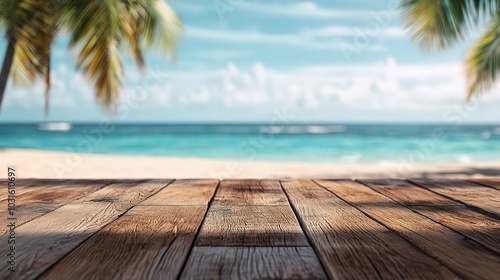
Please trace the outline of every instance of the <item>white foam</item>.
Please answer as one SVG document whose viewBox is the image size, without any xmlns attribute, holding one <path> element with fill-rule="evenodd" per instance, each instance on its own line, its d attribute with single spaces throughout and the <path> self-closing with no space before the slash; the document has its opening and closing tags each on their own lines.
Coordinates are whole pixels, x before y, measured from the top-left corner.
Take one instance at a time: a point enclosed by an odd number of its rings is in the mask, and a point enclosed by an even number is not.
<svg viewBox="0 0 500 280">
<path fill-rule="evenodd" d="M 333 126 L 307 126 L 307 128 L 306 128 L 308 133 L 317 134 L 322 134 L 337 133 L 341 133 L 345 131 L 345 127 L 343 126 L 335 126 L 331 125 Z"/>
<path fill-rule="evenodd" d="M 298 125 L 293 126 L 270 126 L 258 128 L 260 133 L 283 134 L 324 134 L 341 133 L 345 131 L 345 127 L 337 125 L 310 125 L 306 126 Z"/>
<path fill-rule="evenodd" d="M 473 159 L 469 156 L 465 154 L 462 154 L 457 157 L 457 161 L 462 164 L 468 164 L 473 163 Z"/>
<path fill-rule="evenodd" d="M 39 124 L 38 129 L 44 131 L 67 131 L 71 130 L 72 126 L 71 123 L 64 122 L 61 122 L 57 123 L 51 123 Z"/>
<path fill-rule="evenodd" d="M 344 163 L 358 163 L 362 157 L 362 154 L 358 153 L 354 153 L 356 154 L 346 155 L 341 157 L 341 161 Z"/>
</svg>

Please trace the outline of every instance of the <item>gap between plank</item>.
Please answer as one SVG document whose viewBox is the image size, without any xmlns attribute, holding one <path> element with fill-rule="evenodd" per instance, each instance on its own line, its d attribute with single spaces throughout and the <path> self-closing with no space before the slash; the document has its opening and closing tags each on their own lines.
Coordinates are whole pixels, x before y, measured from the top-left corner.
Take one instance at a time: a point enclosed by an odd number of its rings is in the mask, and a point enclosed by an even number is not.
<svg viewBox="0 0 500 280">
<path fill-rule="evenodd" d="M 466 182 L 473 183 L 477 185 L 485 187 L 496 190 L 497 191 L 498 191 L 500 190 L 490 185 L 488 185 L 488 182 L 479 182 L 472 180 L 466 180 Z"/>
<path fill-rule="evenodd" d="M 298 221 L 300 227 L 301 227 L 302 231 L 306 238 L 309 244 L 309 245 L 313 250 L 322 268 L 325 275 L 329 276 L 329 274 L 325 267 L 315 246 L 312 245 L 314 244 L 312 241 L 309 237 L 309 236 L 306 232 L 306 228 L 304 223 L 302 219 L 298 213 L 295 207 L 291 201 L 289 195 L 286 190 L 283 186 L 282 184 L 282 180 L 278 180 L 281 189 L 284 193 L 287 199 L 288 204 L 292 210 L 295 216 Z"/>
<path fill-rule="evenodd" d="M 496 256 L 500 256 L 496 251 L 491 249 L 485 245 L 478 241 L 461 233 L 461 232 L 450 227 L 423 214 L 419 212 L 408 207 L 387 195 L 379 191 L 374 188 L 370 187 L 369 183 L 367 183 L 357 180 L 355 180 L 355 181 L 384 196 L 393 201 L 397 204 L 421 216 L 430 220 L 435 223 L 440 225 L 458 234 L 463 237 L 463 238 L 472 242 L 476 243 L 476 245 L 481 247 L 486 251 Z"/>
<path fill-rule="evenodd" d="M 104 225 L 98 230 L 82 241 L 76 246 L 65 254 L 58 260 L 49 266 L 41 273 L 35 279 L 39 279 L 59 263 L 63 259 L 69 255 L 83 244 L 93 237 L 97 234 L 107 226 L 112 223 L 119 219 L 126 214 L 133 208 L 138 204 L 160 191 L 162 190 L 177 180 L 174 179 L 167 183 L 156 192 L 153 193 L 143 199 L 136 204 L 132 206 L 114 219 L 112 220 L 108 223 Z M 107 186 L 125 181 L 131 181 L 129 180 L 124 180 L 122 181 L 112 182 L 105 186 Z M 148 180 L 137 180 L 137 182 L 143 182 Z"/>
<path fill-rule="evenodd" d="M 75 200 L 79 200 L 84 198 L 114 183 L 112 182 L 108 182 L 110 183 L 105 183 L 101 185 L 94 191 L 89 193 L 85 196 L 71 200 L 66 203 L 62 204 L 58 207 L 56 207 L 52 209 L 47 212 L 42 213 L 41 215 L 34 218 L 33 219 L 24 221 L 23 223 L 18 226 L 19 227 L 29 222 L 33 221 L 50 213 L 62 207 L 75 201 Z M 16 199 L 20 199 L 19 196 L 30 193 L 37 190 L 32 190 L 27 192 L 23 193 L 18 196 L 16 196 Z M 47 185 L 50 186 L 56 186 L 54 185 Z M 65 181 L 61 181 L 63 182 L 67 182 L 67 180 Z M 5 200 L 0 200 L 0 201 L 4 201 Z M 0 235 L 1 237 L 3 234 Z"/>
<path fill-rule="evenodd" d="M 500 221 L 500 216 L 487 210 L 481 208 L 467 203 L 449 196 L 442 194 L 424 186 L 419 184 L 418 182 L 414 182 L 411 180 L 405 180 L 408 182 L 418 187 L 429 191 L 440 196 L 453 201 L 464 205 L 471 210 L 479 213 L 489 217 Z"/>
<path fill-rule="evenodd" d="M 360 209 L 348 201 L 345 200 L 335 193 L 314 180 L 312 180 L 313 182 L 334 195 L 352 207 L 366 216 L 370 219 L 379 224 L 383 227 L 392 232 L 401 238 L 418 251 L 422 253 L 426 256 L 430 258 L 435 260 L 438 263 L 444 267 L 445 267 L 455 274 L 455 275 L 459 276 L 463 278 L 460 273 L 450 268 L 439 260 L 430 255 L 409 240 L 387 226 L 370 215 L 364 211 Z M 350 180 L 361 185 L 365 186 L 365 184 L 362 184 L 356 180 Z M 404 206 L 402 206 L 405 208 L 410 210 L 412 210 L 408 208 Z"/>
<path fill-rule="evenodd" d="M 194 238 L 190 247 L 188 251 L 188 253 L 182 265 L 179 273 L 176 278 L 178 280 L 180 279 L 186 268 L 187 263 L 190 257 L 195 246 L 197 240 L 200 234 L 202 228 L 205 222 L 206 218 L 219 189 L 222 180 L 218 180 L 218 182 L 215 191 L 210 200 L 208 204 L 201 223 L 200 224 L 197 230 Z"/>
</svg>

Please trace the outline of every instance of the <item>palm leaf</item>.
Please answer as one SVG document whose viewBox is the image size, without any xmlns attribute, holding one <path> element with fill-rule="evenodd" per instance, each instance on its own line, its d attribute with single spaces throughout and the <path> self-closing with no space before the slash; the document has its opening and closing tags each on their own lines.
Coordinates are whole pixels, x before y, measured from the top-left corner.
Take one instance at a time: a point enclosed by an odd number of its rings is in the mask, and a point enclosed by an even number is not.
<svg viewBox="0 0 500 280">
<path fill-rule="evenodd" d="M 495 18 L 490 24 L 486 32 L 473 46 L 467 53 L 466 64 L 468 87 L 468 97 L 469 99 L 481 92 L 489 91 L 493 87 L 498 76 L 498 72 L 500 68 L 500 18 Z"/>
<path fill-rule="evenodd" d="M 165 53 L 171 55 L 175 54 L 175 43 L 182 29 L 182 26 L 179 18 L 170 6 L 166 4 L 166 2 L 162 0 L 147 0 L 148 4 L 148 16 L 145 21 L 144 28 L 141 33 L 141 36 L 144 41 L 145 46 L 151 47 L 160 53 Z"/>
<path fill-rule="evenodd" d="M 481 18 L 484 19 L 496 15 L 499 7 L 498 0 L 404 0 L 402 4 L 404 18 L 408 29 L 413 40 L 426 50 L 437 49 L 443 49 L 452 46 L 465 38 L 475 26 Z"/>
<path fill-rule="evenodd" d="M 120 6 L 122 3 L 118 0 L 89 0 L 87 1 L 72 1 L 67 4 L 63 18 L 67 25 L 71 34 L 70 47 L 79 49 L 79 54 L 77 58 L 77 67 L 81 70 L 93 81 L 96 91 L 96 96 L 100 103 L 106 108 L 110 108 L 116 105 L 122 83 L 123 69 L 118 47 L 120 36 Z"/>
<path fill-rule="evenodd" d="M 77 66 L 94 84 L 97 99 L 106 108 L 111 108 L 117 104 L 120 89 L 122 85 L 123 69 L 119 49 L 122 48 L 131 53 L 140 68 L 144 68 L 145 64 L 143 49 L 152 48 L 173 56 L 175 49 L 175 42 L 181 29 L 181 25 L 179 19 L 172 9 L 162 0 L 88 0 L 84 1 L 68 0 L 49 1 L 33 0 L 17 0 L 15 1 L 0 1 L 0 27 L 4 28 L 8 39 L 16 44 L 14 59 L 13 75 L 16 82 L 30 84 L 39 76 L 44 76 L 46 84 L 46 110 L 48 106 L 48 96 L 50 89 L 50 70 L 51 46 L 61 25 L 70 35 L 70 48 L 78 49 Z"/>
<path fill-rule="evenodd" d="M 47 114 L 49 106 L 50 80 L 50 68 L 51 46 L 54 40 L 57 29 L 56 5 L 52 2 L 27 0 L 19 6 L 24 7 L 22 10 L 30 18 L 25 19 L 18 29 L 18 32 L 14 35 L 16 39 L 16 47 L 12 71 L 12 75 L 14 82 L 27 85 L 31 85 L 36 78 L 43 76 L 46 84 L 45 95 L 45 111 Z"/>
<path fill-rule="evenodd" d="M 123 42 L 125 46 L 129 45 L 130 50 L 140 68 L 145 67 L 144 59 L 142 53 L 142 49 L 147 48 L 151 48 L 157 51 L 161 54 L 165 54 L 173 56 L 175 52 L 175 44 L 182 28 L 179 18 L 171 8 L 163 0 L 122 0 L 124 9 L 122 13 L 121 22 L 122 31 L 129 40 Z"/>
<path fill-rule="evenodd" d="M 120 48 L 126 49 L 132 54 L 141 69 L 145 66 L 142 49 L 152 47 L 173 55 L 176 38 L 180 30 L 180 23 L 178 18 L 170 7 L 162 0 L 90 0 L 88 1 L 71 1 L 66 5 L 63 19 L 72 35 L 70 46 L 79 49 L 79 54 L 77 60 L 78 66 L 95 84 L 97 98 L 104 107 L 111 108 L 117 104 L 122 83 L 123 71 L 122 63 L 119 52 Z"/>
</svg>

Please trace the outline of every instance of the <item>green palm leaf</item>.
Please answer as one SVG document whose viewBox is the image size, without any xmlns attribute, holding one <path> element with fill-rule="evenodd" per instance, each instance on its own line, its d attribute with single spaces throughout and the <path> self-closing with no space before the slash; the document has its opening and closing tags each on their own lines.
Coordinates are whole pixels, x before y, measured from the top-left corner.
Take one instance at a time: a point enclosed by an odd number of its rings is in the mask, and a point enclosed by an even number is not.
<svg viewBox="0 0 500 280">
<path fill-rule="evenodd" d="M 495 18 L 491 23 L 484 35 L 480 38 L 468 52 L 466 60 L 466 66 L 468 77 L 468 97 L 469 99 L 475 95 L 492 89 L 498 76 L 498 72 L 500 68 L 500 18 Z"/>
<path fill-rule="evenodd" d="M 437 49 L 441 50 L 452 46 L 465 39 L 483 23 L 488 23 L 488 29 L 478 42 L 468 51 L 466 64 L 468 85 L 468 98 L 480 93 L 491 89 L 497 77 L 497 70 L 500 66 L 498 58 L 499 52 L 499 35 L 500 0 L 403 0 L 402 7 L 405 21 L 412 38 L 425 50 Z"/>
<path fill-rule="evenodd" d="M 119 35 L 119 24 L 120 10 L 117 6 L 121 5 L 120 0 L 90 0 L 88 1 L 70 1 L 65 9 L 65 13 L 62 18 L 66 22 L 71 34 L 70 47 L 79 49 L 79 54 L 77 58 L 77 67 L 83 71 L 94 83 L 96 92 L 96 96 L 102 105 L 109 107 L 113 106 L 117 100 L 122 81 L 121 81 L 123 74 L 121 59 L 118 51 Z"/>
<path fill-rule="evenodd" d="M 118 101 L 123 78 L 123 70 L 120 50 L 131 53 L 140 68 L 145 68 L 144 49 L 149 48 L 159 50 L 163 54 L 173 55 L 177 38 L 181 28 L 180 20 L 171 8 L 162 0 L 65 0 L 51 1 L 29 0 L 19 0 L 15 1 L 0 1 L 0 27 L 4 29 L 11 46 L 15 48 L 14 55 L 10 51 L 13 63 L 12 75 L 16 83 L 30 84 L 37 78 L 41 76 L 45 78 L 46 86 L 46 110 L 48 106 L 48 94 L 50 90 L 50 70 L 51 46 L 58 31 L 62 28 L 70 34 L 70 48 L 78 50 L 77 66 L 94 84 L 98 101 L 107 109 L 115 107 Z M 10 64 L 3 67 L 0 82 L 0 105 L 10 69 Z"/>
<path fill-rule="evenodd" d="M 449 47 L 464 39 L 478 22 L 481 17 L 488 17 L 496 14 L 498 7 L 498 1 L 494 0 L 404 0 L 402 4 L 404 20 L 412 38 L 424 48 L 429 49 L 433 48 L 442 49 Z"/>
<path fill-rule="evenodd" d="M 141 68 L 144 66 L 144 60 L 141 49 L 148 48 L 155 50 L 160 54 L 166 54 L 173 57 L 175 50 L 175 43 L 181 30 L 181 24 L 179 18 L 171 8 L 164 1 L 158 0 L 122 0 L 124 9 L 122 13 L 121 22 L 122 31 L 129 40 L 123 45 L 129 45 L 132 54 Z"/>
<path fill-rule="evenodd" d="M 31 85 L 36 78 L 44 75 L 46 84 L 45 97 L 45 110 L 48 111 L 48 106 L 50 87 L 50 58 L 51 48 L 56 32 L 56 17 L 55 12 L 56 8 L 54 3 L 49 1 L 24 0 L 18 1 L 9 7 L 4 7 L 10 10 L 0 17 L 5 18 L 3 26 L 7 25 L 8 31 L 7 36 L 13 38 L 16 44 L 12 70 L 12 75 L 15 83 L 19 83 L 27 85 Z"/>
<path fill-rule="evenodd" d="M 180 30 L 180 23 L 178 18 L 168 5 L 163 0 L 90 0 L 88 1 L 71 1 L 65 9 L 63 19 L 67 24 L 72 35 L 70 44 L 72 48 L 79 48 L 78 66 L 85 74 L 93 80 L 96 90 L 96 95 L 101 104 L 110 109 L 117 103 L 120 89 L 122 85 L 123 71 L 120 49 L 129 50 L 141 68 L 145 66 L 142 49 L 149 47 L 155 47 L 172 55 L 177 37 Z"/>
</svg>

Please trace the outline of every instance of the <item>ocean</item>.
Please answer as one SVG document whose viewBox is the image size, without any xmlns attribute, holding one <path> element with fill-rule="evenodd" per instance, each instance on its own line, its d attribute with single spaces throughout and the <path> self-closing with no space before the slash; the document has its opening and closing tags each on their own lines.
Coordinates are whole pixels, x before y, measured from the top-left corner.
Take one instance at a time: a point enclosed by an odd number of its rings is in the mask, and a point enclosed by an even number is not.
<svg viewBox="0 0 500 280">
<path fill-rule="evenodd" d="M 116 124 L 110 125 L 88 124 L 72 124 L 70 130 L 68 123 L 61 129 L 35 124 L 0 124 L 0 149 L 17 148 L 86 153 L 125 155 L 158 156 L 223 159 L 306 162 L 355 164 L 360 163 L 394 163 L 409 162 L 416 165 L 491 162 L 498 161 L 500 157 L 500 125 L 385 125 L 363 124 L 294 124 L 283 126 L 271 126 L 264 124 Z"/>
</svg>

